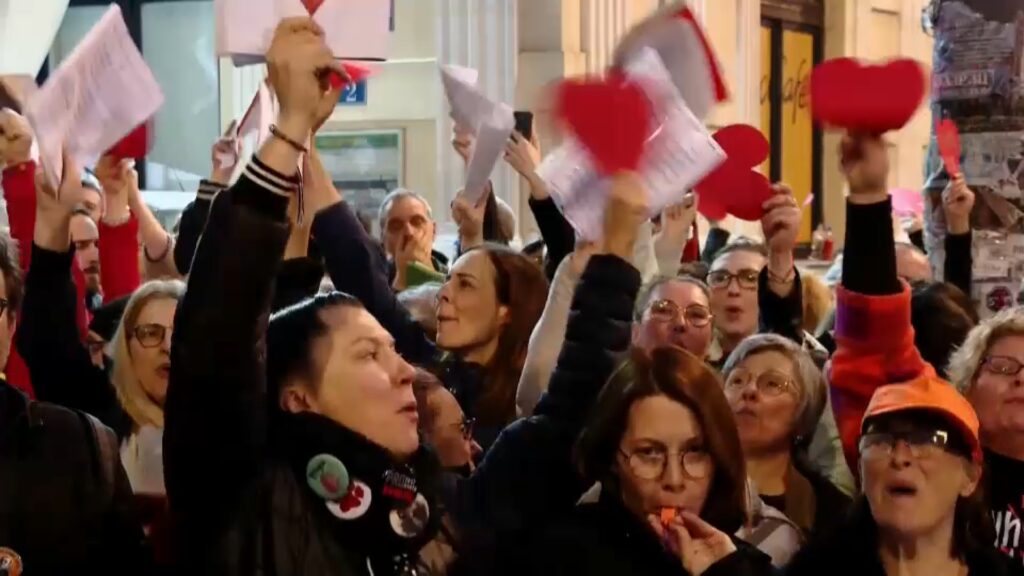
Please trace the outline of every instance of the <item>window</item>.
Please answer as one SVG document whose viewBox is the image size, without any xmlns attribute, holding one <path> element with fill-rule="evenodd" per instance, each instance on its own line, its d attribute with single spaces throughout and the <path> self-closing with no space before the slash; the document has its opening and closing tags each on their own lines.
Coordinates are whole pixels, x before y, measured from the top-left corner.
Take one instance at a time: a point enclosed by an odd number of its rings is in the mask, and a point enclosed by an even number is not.
<svg viewBox="0 0 1024 576">
<path fill-rule="evenodd" d="M 772 181 L 781 181 L 790 184 L 801 206 L 809 194 L 814 194 L 810 218 L 804 218 L 798 237 L 799 243 L 810 244 L 812 231 L 822 220 L 821 134 L 813 122 L 810 106 L 809 81 L 811 70 L 822 59 L 821 20 L 822 12 L 820 0 L 773 0 L 761 3 L 763 16 L 761 34 L 762 56 L 761 101 L 761 127 L 771 144 L 771 154 L 763 169 Z"/>
<path fill-rule="evenodd" d="M 199 180 L 210 172 L 210 148 L 218 136 L 220 106 L 218 64 L 214 51 L 214 13 L 212 0 L 117 0 L 131 34 L 164 92 L 165 102 L 156 117 L 154 145 L 149 155 L 138 167 L 141 187 L 153 190 L 194 190 Z M 39 80 L 44 81 L 50 70 L 62 62 L 107 9 L 110 0 L 71 0 L 67 11 Z"/>
</svg>

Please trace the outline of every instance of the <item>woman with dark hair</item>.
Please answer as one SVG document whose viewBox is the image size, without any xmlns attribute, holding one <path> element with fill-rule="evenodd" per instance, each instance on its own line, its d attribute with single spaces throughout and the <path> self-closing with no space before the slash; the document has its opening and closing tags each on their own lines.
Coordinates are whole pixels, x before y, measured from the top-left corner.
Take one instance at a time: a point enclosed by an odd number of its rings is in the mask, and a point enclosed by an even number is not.
<svg viewBox="0 0 1024 576">
<path fill-rule="evenodd" d="M 326 71 L 343 72 L 322 40 L 322 30 L 309 18 L 291 18 L 280 23 L 268 55 L 269 78 L 282 105 L 272 133 L 232 188 L 218 195 L 192 266 L 189 287 L 177 315 L 164 441 L 167 488 L 180 538 L 183 572 L 234 575 L 407 575 L 419 573 L 419 555 L 445 519 L 464 537 L 458 547 L 467 562 L 498 560 L 500 545 L 521 556 L 519 542 L 569 511 L 583 489 L 570 462 L 572 447 L 592 403 L 628 345 L 630 308 L 639 287 L 639 273 L 628 264 L 639 225 L 648 216 L 642 186 L 633 174 L 614 177 L 604 231 L 604 253 L 591 258 L 579 284 L 563 352 L 548 391 L 532 417 L 512 424 L 469 478 L 442 475 L 437 457 L 419 438 L 413 367 L 396 351 L 394 337 L 353 297 L 337 293 L 316 296 L 276 314 L 268 321 L 274 285 L 289 236 L 288 201 L 298 194 L 297 166 L 318 110 L 333 109 L 339 90 L 328 88 Z M 326 204 L 316 186 L 308 186 L 305 207 L 314 214 Z"/>
<path fill-rule="evenodd" d="M 579 505 L 567 522 L 544 533 L 534 574 L 583 575 L 756 575 L 773 573 L 769 557 L 731 536 L 746 522 L 746 478 L 743 455 L 735 426 L 717 374 L 698 358 L 679 348 L 661 348 L 648 352 L 635 349 L 630 360 L 617 369 L 601 393 L 577 445 L 576 461 L 586 483 L 602 482 L 599 502 Z"/>
<path fill-rule="evenodd" d="M 436 345 L 401 305 L 382 271 L 379 254 L 372 239 L 360 227 L 350 207 L 335 193 L 322 201 L 326 206 L 313 221 L 312 234 L 323 253 L 326 267 L 337 290 L 351 294 L 360 300 L 369 312 L 395 337 L 397 348 L 408 361 L 438 373 L 446 387 L 451 390 L 468 417 L 477 419 L 476 437 L 485 451 L 490 448 L 500 431 L 516 417 L 515 395 L 526 356 L 530 335 L 544 308 L 549 286 L 543 272 L 527 257 L 504 246 L 483 243 L 483 213 L 486 203 L 473 207 L 458 199 L 454 208 L 462 222 L 460 235 L 469 248 L 450 266 L 448 278 L 438 294 Z"/>
<path fill-rule="evenodd" d="M 798 554 L 791 565 L 789 574 L 885 575 L 926 574 L 930 576 L 1003 575 L 1009 565 L 990 544 L 994 539 L 991 520 L 980 505 L 981 455 L 977 416 L 966 400 L 936 374 L 915 349 L 910 317 L 910 287 L 898 277 L 892 231 L 891 200 L 885 188 L 889 170 L 886 144 L 877 136 L 847 135 L 841 145 L 841 163 L 848 181 L 846 248 L 841 285 L 837 288 L 836 339 L 838 346 L 829 371 L 835 413 L 848 463 L 859 472 L 864 496 L 854 505 L 853 513 Z"/>
<path fill-rule="evenodd" d="M 978 317 L 975 309 L 968 296 L 961 290 L 952 284 L 944 282 L 917 283 L 913 286 L 911 300 L 911 322 L 914 328 L 914 343 L 925 361 L 932 365 L 941 377 L 947 378 L 947 372 L 952 354 L 963 344 L 970 332 L 978 322 Z"/>
</svg>

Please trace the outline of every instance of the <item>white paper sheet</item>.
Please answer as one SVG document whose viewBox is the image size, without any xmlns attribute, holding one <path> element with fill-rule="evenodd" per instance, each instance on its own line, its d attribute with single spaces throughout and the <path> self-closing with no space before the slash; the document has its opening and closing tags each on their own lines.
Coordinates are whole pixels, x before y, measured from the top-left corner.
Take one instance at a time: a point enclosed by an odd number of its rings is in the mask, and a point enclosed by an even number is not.
<svg viewBox="0 0 1024 576">
<path fill-rule="evenodd" d="M 240 119 L 237 131 L 239 137 L 244 138 L 256 134 L 255 147 L 263 143 L 270 135 L 269 129 L 277 114 L 279 107 L 277 100 L 267 81 L 263 81 L 260 85 L 257 92 L 242 118 Z"/>
<path fill-rule="evenodd" d="M 482 121 L 492 113 L 494 103 L 480 92 L 476 85 L 477 76 L 475 70 L 452 66 L 442 66 L 441 71 L 442 82 L 450 108 L 450 115 L 458 127 L 471 132 L 476 132 Z"/>
<path fill-rule="evenodd" d="M 486 191 L 488 181 L 495 167 L 503 155 L 514 127 L 514 111 L 506 104 L 500 102 L 495 104 L 489 117 L 481 122 L 477 131 L 472 155 L 467 166 L 464 193 L 466 197 L 471 203 L 476 204 Z"/>
<path fill-rule="evenodd" d="M 35 78 L 49 52 L 70 0 L 0 0 L 0 75 L 26 75 Z"/>
<path fill-rule="evenodd" d="M 688 108 L 671 81 L 671 77 L 653 49 L 643 49 L 627 68 L 627 75 L 642 86 L 652 105 L 652 134 L 646 143 L 638 171 L 645 183 L 652 217 L 668 206 L 680 201 L 691 188 L 725 159 L 724 153 L 703 125 Z M 569 222 L 573 224 L 581 238 L 588 240 L 600 240 L 603 230 L 603 216 L 608 185 L 598 175 L 589 153 L 580 142 L 570 137 L 541 163 L 537 173 L 548 185 L 551 195 Z"/>
<path fill-rule="evenodd" d="M 233 57 L 236 65 L 262 62 L 271 42 L 274 31 L 281 19 L 296 16 L 309 16 L 308 11 L 300 0 L 215 0 L 216 36 L 217 55 Z M 312 18 L 324 29 L 327 43 L 336 57 L 354 60 L 359 59 L 383 60 L 388 56 L 391 38 L 390 24 L 391 0 L 324 0 Z"/>
<path fill-rule="evenodd" d="M 45 177 L 56 188 L 60 182 L 62 146 L 81 165 L 88 164 L 157 112 L 165 99 L 160 87 L 129 35 L 120 10 L 116 4 L 111 4 L 106 13 L 43 86 L 27 102 L 25 115 L 33 127 L 39 146 Z"/>
</svg>

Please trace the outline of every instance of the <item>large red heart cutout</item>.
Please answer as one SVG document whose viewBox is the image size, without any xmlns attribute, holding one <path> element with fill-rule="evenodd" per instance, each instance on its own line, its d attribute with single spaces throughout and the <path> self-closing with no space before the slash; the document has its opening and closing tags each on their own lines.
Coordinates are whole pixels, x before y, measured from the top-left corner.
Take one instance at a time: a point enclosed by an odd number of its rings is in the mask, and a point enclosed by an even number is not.
<svg viewBox="0 0 1024 576">
<path fill-rule="evenodd" d="M 813 117 L 821 124 L 869 134 L 878 134 L 902 128 L 912 117 L 924 99 L 926 91 L 926 77 L 923 68 L 917 61 L 910 59 L 896 59 L 882 65 L 864 64 L 853 58 L 839 58 L 826 61 L 816 66 L 811 75 L 810 86 Z"/>
<path fill-rule="evenodd" d="M 138 159 L 146 156 L 152 147 L 154 140 L 153 120 L 151 119 L 138 126 L 108 150 L 104 153 L 117 159 Z"/>
<path fill-rule="evenodd" d="M 624 170 L 633 171 L 638 167 L 648 134 L 651 115 L 651 104 L 640 87 L 617 74 L 604 79 L 569 80 L 562 83 L 558 89 L 557 114 L 565 121 L 581 143 L 587 147 L 596 162 L 598 171 L 605 176 Z"/>
<path fill-rule="evenodd" d="M 947 172 L 951 177 L 961 172 L 960 162 L 961 150 L 961 146 L 959 134 L 957 126 L 953 120 L 945 119 L 940 122 L 936 128 L 936 135 L 937 143 L 940 155 L 943 161 Z"/>
<path fill-rule="evenodd" d="M 758 220 L 763 214 L 762 206 L 773 194 L 768 179 L 753 169 L 768 157 L 770 146 L 761 131 L 749 125 L 736 124 L 725 127 L 716 132 L 713 137 L 726 154 L 726 160 L 699 183 L 696 188 L 701 195 L 699 210 L 709 219 L 721 220 L 721 216 L 713 219 L 724 211 L 744 220 Z"/>
</svg>

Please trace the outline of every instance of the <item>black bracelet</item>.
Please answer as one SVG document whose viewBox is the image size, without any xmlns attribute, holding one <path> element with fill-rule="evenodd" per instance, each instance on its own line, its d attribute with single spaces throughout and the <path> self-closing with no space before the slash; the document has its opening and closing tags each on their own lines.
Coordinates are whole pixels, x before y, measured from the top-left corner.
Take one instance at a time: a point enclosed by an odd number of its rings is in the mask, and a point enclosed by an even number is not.
<svg viewBox="0 0 1024 576">
<path fill-rule="evenodd" d="M 149 263 L 157 263 L 165 259 L 172 247 L 173 243 L 172 236 L 168 233 L 165 232 L 166 240 L 165 248 L 164 249 L 160 256 L 155 258 L 151 257 L 148 251 L 148 247 L 143 246 L 143 250 L 144 256 Z"/>
<path fill-rule="evenodd" d="M 271 124 L 269 128 L 270 134 L 288 144 L 297 151 L 304 154 L 308 154 L 308 148 L 290 137 L 279 130 L 275 124 Z"/>
</svg>

